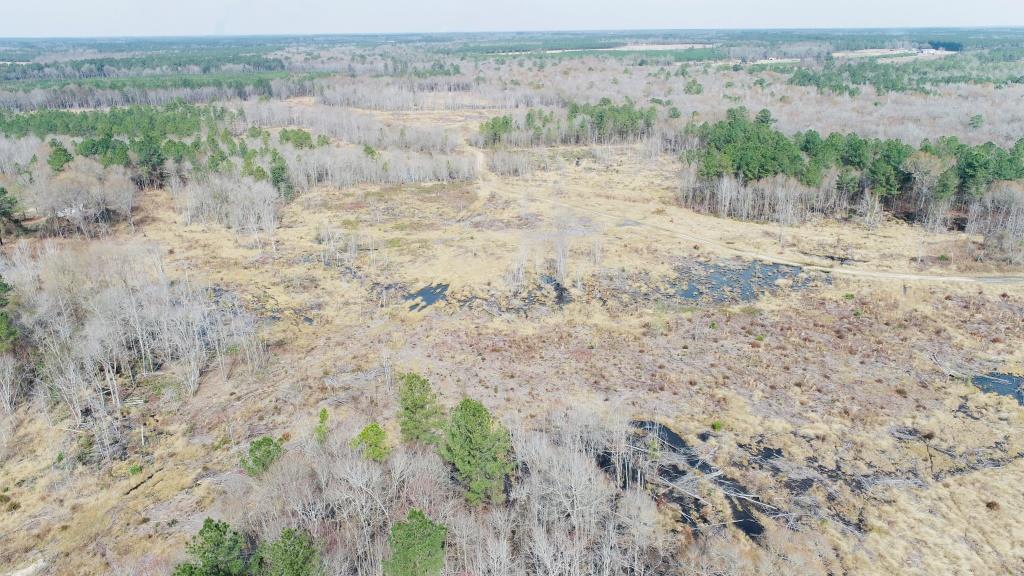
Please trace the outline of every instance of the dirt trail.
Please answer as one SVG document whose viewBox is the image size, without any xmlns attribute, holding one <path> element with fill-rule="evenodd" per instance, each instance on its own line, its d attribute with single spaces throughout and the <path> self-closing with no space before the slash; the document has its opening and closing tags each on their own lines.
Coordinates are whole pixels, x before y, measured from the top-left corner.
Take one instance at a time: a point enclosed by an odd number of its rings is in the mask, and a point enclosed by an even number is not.
<svg viewBox="0 0 1024 576">
<path fill-rule="evenodd" d="M 796 259 L 784 258 L 766 253 L 729 246 L 720 242 L 684 231 L 674 226 L 650 222 L 632 215 L 616 214 L 603 211 L 577 203 L 536 196 L 531 200 L 587 214 L 592 217 L 615 223 L 627 219 L 634 225 L 714 248 L 725 253 L 766 262 L 792 266 L 800 266 L 806 270 L 854 277 L 893 280 L 933 282 L 970 283 L 992 285 L 1024 285 L 1024 275 L 973 275 L 969 274 L 951 275 L 885 271 L 857 268 L 826 266 Z M 476 163 L 480 195 L 478 202 L 482 202 L 490 193 L 503 194 L 499 187 L 494 185 L 495 176 L 488 168 L 484 152 L 473 147 Z"/>
</svg>

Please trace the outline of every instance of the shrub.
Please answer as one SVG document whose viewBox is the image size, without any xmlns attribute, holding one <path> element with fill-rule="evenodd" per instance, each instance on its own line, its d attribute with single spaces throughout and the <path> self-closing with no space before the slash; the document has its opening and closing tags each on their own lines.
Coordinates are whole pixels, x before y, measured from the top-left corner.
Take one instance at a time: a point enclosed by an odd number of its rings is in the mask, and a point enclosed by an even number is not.
<svg viewBox="0 0 1024 576">
<path fill-rule="evenodd" d="M 684 88 L 684 92 L 689 95 L 697 95 L 702 94 L 704 89 L 702 85 L 695 79 L 691 78 L 686 84 Z"/>
<path fill-rule="evenodd" d="M 494 422 L 490 413 L 480 402 L 466 398 L 454 410 L 447 428 L 441 454 L 443 458 L 455 466 L 459 480 L 467 486 L 467 499 L 470 503 L 479 504 L 485 501 L 499 503 L 504 500 L 504 485 L 506 476 L 511 472 L 512 466 L 510 460 L 511 444 L 508 432 L 498 423 Z"/>
<path fill-rule="evenodd" d="M 188 553 L 194 558 L 193 562 L 180 564 L 173 570 L 173 576 L 241 576 L 247 573 L 246 545 L 244 537 L 226 523 L 207 518 L 200 530 L 187 547 Z"/>
<path fill-rule="evenodd" d="M 328 428 L 327 423 L 329 415 L 326 408 L 322 408 L 319 414 L 319 421 L 313 432 L 314 439 L 322 445 L 326 440 L 328 432 Z"/>
<path fill-rule="evenodd" d="M 277 151 L 273 151 L 270 167 L 270 179 L 273 186 L 286 200 L 291 200 L 294 194 L 294 186 L 292 182 L 287 163 L 283 157 Z"/>
<path fill-rule="evenodd" d="M 438 576 L 443 568 L 445 556 L 444 547 L 447 531 L 444 526 L 433 522 L 420 511 L 413 508 L 405 522 L 398 522 L 393 525 L 389 539 L 391 557 L 384 562 L 384 572 L 386 576 Z"/>
<path fill-rule="evenodd" d="M 49 143 L 50 151 L 47 162 L 53 172 L 59 172 L 63 170 L 65 166 L 73 160 L 73 156 L 62 143 L 55 139 L 51 139 Z"/>
<path fill-rule="evenodd" d="M 9 294 L 13 288 L 0 277 L 0 352 L 5 352 L 11 350 L 18 335 L 17 329 L 6 308 L 10 303 Z"/>
<path fill-rule="evenodd" d="M 399 391 L 400 412 L 399 417 L 402 439 L 408 442 L 421 442 L 427 444 L 436 444 L 440 441 L 439 432 L 443 425 L 443 414 L 428 380 L 415 373 L 408 373 L 401 376 Z"/>
<path fill-rule="evenodd" d="M 261 546 L 259 554 L 260 569 L 259 574 L 269 576 L 312 576 L 319 573 L 320 564 L 319 559 L 319 553 L 308 534 L 292 529 L 285 529 L 276 541 Z"/>
<path fill-rule="evenodd" d="M 371 460 L 379 462 L 384 461 L 390 452 L 387 446 L 386 433 L 384 429 L 377 423 L 372 423 L 368 425 L 350 442 L 353 449 L 361 449 L 364 456 Z"/>
<path fill-rule="evenodd" d="M 510 133 L 513 128 L 513 122 L 511 116 L 495 117 L 481 124 L 480 129 L 481 135 L 483 136 L 485 145 L 494 145 L 499 143 L 504 135 Z"/>
<path fill-rule="evenodd" d="M 251 443 L 248 452 L 248 456 L 243 456 L 241 463 L 242 467 L 250 476 L 257 477 L 263 474 L 271 464 L 279 458 L 283 452 L 283 448 L 281 442 L 268 436 L 264 436 Z"/>
<path fill-rule="evenodd" d="M 279 134 L 279 139 L 281 143 L 289 143 L 298 149 L 310 149 L 314 148 L 314 142 L 311 134 L 303 129 L 282 129 Z"/>
</svg>

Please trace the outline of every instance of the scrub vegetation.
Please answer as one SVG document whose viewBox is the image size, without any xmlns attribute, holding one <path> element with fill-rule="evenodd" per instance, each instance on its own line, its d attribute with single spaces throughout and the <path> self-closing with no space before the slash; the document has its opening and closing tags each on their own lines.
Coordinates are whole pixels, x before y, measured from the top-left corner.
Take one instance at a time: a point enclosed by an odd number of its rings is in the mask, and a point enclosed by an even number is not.
<svg viewBox="0 0 1024 576">
<path fill-rule="evenodd" d="M 1024 372 L 1024 39 L 1021 30 L 876 30 L 579 32 L 291 37 L 5 40 L 0 48 L 0 576 L 96 574 L 202 576 L 678 575 L 1011 574 L 1023 572 L 1024 411 L 1014 385 Z"/>
</svg>

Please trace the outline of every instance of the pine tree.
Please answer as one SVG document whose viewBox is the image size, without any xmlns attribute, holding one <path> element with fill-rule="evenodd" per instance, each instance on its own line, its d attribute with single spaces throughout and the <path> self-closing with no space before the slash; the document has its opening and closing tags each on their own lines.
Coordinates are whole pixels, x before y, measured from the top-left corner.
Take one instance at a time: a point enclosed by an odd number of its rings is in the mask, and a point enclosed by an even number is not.
<svg viewBox="0 0 1024 576">
<path fill-rule="evenodd" d="M 195 562 L 180 564 L 175 569 L 172 576 L 241 576 L 247 573 L 247 566 L 245 550 L 245 538 L 226 523 L 207 518 L 200 530 L 187 547 L 189 553 Z"/>
<path fill-rule="evenodd" d="M 15 217 L 18 206 L 16 198 L 8 192 L 6 188 L 0 186 L 0 221 L 11 223 L 17 226 L 19 223 Z M 3 245 L 3 238 L 0 234 L 0 245 Z"/>
<path fill-rule="evenodd" d="M 490 413 L 480 402 L 466 398 L 453 411 L 446 432 L 441 454 L 443 458 L 455 466 L 458 478 L 467 486 L 467 500 L 474 505 L 487 501 L 500 504 L 504 499 L 504 480 L 513 468 L 510 461 L 511 443 L 508 431 L 493 419 Z"/>
<path fill-rule="evenodd" d="M 393 525 L 389 539 L 391 557 L 384 562 L 384 572 L 386 576 L 438 576 L 443 568 L 445 555 L 444 548 L 447 530 L 444 526 L 433 522 L 417 509 L 412 509 L 405 522 L 398 522 Z"/>
<path fill-rule="evenodd" d="M 419 442 L 436 445 L 440 439 L 439 433 L 444 424 L 442 410 L 431 387 L 430 383 L 426 378 L 414 373 L 408 373 L 401 376 L 399 388 L 399 394 L 400 412 L 399 417 L 402 439 L 407 442 Z"/>
<path fill-rule="evenodd" d="M 292 529 L 285 529 L 277 541 L 263 545 L 260 549 L 259 557 L 262 568 L 260 574 L 268 576 L 313 576 L 319 572 L 319 554 L 309 535 L 303 532 Z"/>
<path fill-rule="evenodd" d="M 141 180 L 144 185 L 157 187 L 162 186 L 165 175 L 164 165 L 166 158 L 161 149 L 159 140 L 150 134 L 143 138 L 133 142 L 132 147 L 137 156 L 137 163 Z"/>
<path fill-rule="evenodd" d="M 352 449 L 361 449 L 365 457 L 374 461 L 381 462 L 386 459 L 390 451 L 387 445 L 386 432 L 378 423 L 371 423 L 364 428 L 351 442 Z"/>
<path fill-rule="evenodd" d="M 329 414 L 326 408 L 322 408 L 319 414 L 319 421 L 313 432 L 314 438 L 319 444 L 325 444 L 329 430 L 328 423 Z"/>
<path fill-rule="evenodd" d="M 263 474 L 271 464 L 279 458 L 283 452 L 283 448 L 281 442 L 269 436 L 264 436 L 250 443 L 248 456 L 243 456 L 241 460 L 241 465 L 250 476 L 257 477 Z"/>
<path fill-rule="evenodd" d="M 53 172 L 59 172 L 63 170 L 65 166 L 73 160 L 73 156 L 61 142 L 55 139 L 49 141 L 50 153 L 47 162 Z"/>
<path fill-rule="evenodd" d="M 17 327 L 6 309 L 10 303 L 9 294 L 13 288 L 0 276 L 0 352 L 8 351 L 13 347 L 18 335 Z"/>
<path fill-rule="evenodd" d="M 291 200 L 294 194 L 294 188 L 290 176 L 287 163 L 283 157 L 275 150 L 273 152 L 270 167 L 270 179 L 272 184 L 286 200 Z"/>
</svg>

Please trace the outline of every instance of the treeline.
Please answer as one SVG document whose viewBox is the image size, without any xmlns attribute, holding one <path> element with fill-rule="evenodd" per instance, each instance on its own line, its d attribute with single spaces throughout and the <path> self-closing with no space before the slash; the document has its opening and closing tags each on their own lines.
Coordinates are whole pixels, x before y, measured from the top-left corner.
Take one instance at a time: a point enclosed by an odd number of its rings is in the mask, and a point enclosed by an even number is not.
<svg viewBox="0 0 1024 576">
<path fill-rule="evenodd" d="M 177 103 L 162 107 L 136 106 L 98 111 L 75 112 L 47 110 L 24 114 L 9 114 L 0 112 L 0 133 L 17 138 L 32 136 L 40 138 L 53 134 L 80 139 L 67 146 L 57 139 L 51 139 L 47 159 L 53 173 L 62 172 L 75 154 L 97 160 L 105 167 L 118 166 L 131 169 L 139 186 L 161 186 L 167 174 L 167 161 L 179 164 L 189 161 L 193 166 L 201 166 L 200 158 L 206 157 L 208 167 L 215 169 L 225 158 L 220 142 L 226 135 L 219 127 L 231 117 L 231 112 L 221 107 L 198 107 L 183 103 Z M 226 145 L 237 153 L 238 148 L 228 133 Z M 20 170 L 31 173 L 33 166 L 22 166 Z"/>
<path fill-rule="evenodd" d="M 894 92 L 926 92 L 933 86 L 956 84 L 992 84 L 999 86 L 1024 83 L 1024 67 L 1000 65 L 989 62 L 972 55 L 955 55 L 935 60 L 915 60 L 907 62 L 888 62 L 884 59 L 866 59 L 862 61 L 839 63 L 831 60 L 819 69 L 804 67 L 797 68 L 787 80 L 791 85 L 816 87 L 819 92 L 852 96 L 859 95 L 863 86 L 870 86 L 879 94 Z"/>
<path fill-rule="evenodd" d="M 421 66 L 396 58 L 392 58 L 391 62 L 390 73 L 397 76 L 410 76 L 421 78 L 457 76 L 462 73 L 459 65 L 455 63 L 447 63 L 439 61 L 435 61 L 426 66 Z"/>
<path fill-rule="evenodd" d="M 657 109 L 653 106 L 642 109 L 629 100 L 622 104 L 615 104 L 608 98 L 603 98 L 596 104 L 567 103 L 564 116 L 552 110 L 531 109 L 518 120 L 510 116 L 501 116 L 492 118 L 481 125 L 480 134 L 483 145 L 490 146 L 501 144 L 514 146 L 537 145 L 606 143 L 636 141 L 644 138 L 650 134 L 657 118 Z"/>
<path fill-rule="evenodd" d="M 225 109 L 214 107 L 199 107 L 182 103 L 174 103 L 163 107 L 135 106 L 99 111 L 72 112 L 47 110 L 26 114 L 11 113 L 0 111 L 0 131 L 7 135 L 19 137 L 32 134 L 42 137 L 48 135 L 64 135 L 78 137 L 90 137 L 107 134 L 127 136 L 131 138 L 145 137 L 161 140 L 170 136 L 184 137 L 197 134 L 206 119 L 215 120 L 224 119 Z"/>
<path fill-rule="evenodd" d="M 265 101 L 250 101 L 240 103 L 238 108 L 246 125 L 264 128 L 283 126 L 300 126 L 321 135 L 329 136 L 344 142 L 371 146 L 378 149 L 397 148 L 425 152 L 451 153 L 458 143 L 458 137 L 441 128 L 398 125 L 382 122 L 370 114 L 336 106 L 315 105 L 311 106 L 297 106 L 282 102 Z"/>
<path fill-rule="evenodd" d="M 19 213 L 30 210 L 44 218 L 34 227 L 52 234 L 102 235 L 117 221 L 131 222 L 137 188 L 169 187 L 178 210 L 187 222 L 222 225 L 252 238 L 258 245 L 273 239 L 279 206 L 312 187 L 324 185 L 344 187 L 359 183 L 398 184 L 413 182 L 469 180 L 476 177 L 476 164 L 470 156 L 450 154 L 456 143 L 445 131 L 386 125 L 364 115 L 327 106 L 310 110 L 269 103 L 245 103 L 237 110 L 214 106 L 195 106 L 179 102 L 163 107 L 138 106 L 80 113 L 48 110 L 24 114 L 0 114 L 0 172 L 17 178 L 13 190 L 20 201 Z M 303 128 L 282 128 L 275 135 L 260 127 L 302 124 L 317 126 L 317 135 Z M 331 136 L 355 145 L 335 145 Z"/>
<path fill-rule="evenodd" d="M 918 150 L 898 140 L 865 139 L 857 135 L 832 133 L 825 137 L 811 130 L 788 137 L 772 127 L 774 120 L 768 110 L 762 110 L 753 119 L 744 107 L 728 110 L 726 121 L 689 126 L 688 131 L 700 139 L 704 148 L 689 154 L 699 163 L 701 178 L 713 179 L 732 174 L 746 181 L 754 181 L 781 174 L 795 178 L 809 186 L 821 186 L 826 170 L 840 169 L 842 185 L 861 185 L 881 197 L 896 197 L 908 193 L 925 178 L 935 178 L 928 187 L 930 192 L 941 197 L 978 198 L 996 180 L 1024 180 L 1024 137 L 1013 148 L 1005 149 L 990 143 L 974 146 L 962 143 L 955 137 L 942 138 L 935 142 L 925 141 Z M 934 166 L 924 166 L 923 154 L 935 158 Z"/>
<path fill-rule="evenodd" d="M 314 81 L 323 74 L 293 74 L 285 72 L 264 72 L 251 74 L 221 73 L 197 76 L 178 75 L 166 76 L 147 76 L 116 79 L 95 78 L 75 81 L 61 80 L 44 80 L 9 83 L 0 87 L 0 108 L 21 111 L 56 108 L 93 108 L 114 106 L 167 104 L 179 100 L 192 103 L 200 103 L 232 99 L 251 99 L 263 97 L 286 98 L 296 96 L 308 96 L 314 94 Z"/>
<path fill-rule="evenodd" d="M 317 102 L 329 105 L 384 110 L 433 109 L 446 110 L 490 108 L 496 107 L 507 108 L 558 104 L 558 98 L 539 96 L 527 87 L 521 86 L 511 90 L 501 87 L 469 81 L 462 78 L 436 77 L 422 79 L 373 77 L 361 78 L 359 82 L 325 80 L 317 83 Z"/>
<path fill-rule="evenodd" d="M 953 137 L 923 142 L 918 150 L 897 140 L 866 139 L 854 134 L 831 134 L 825 137 L 812 130 L 789 137 L 774 129 L 770 112 L 764 109 L 752 119 L 744 108 L 730 109 L 724 121 L 690 126 L 687 131 L 698 138 L 699 147 L 686 153 L 684 158 L 695 166 L 691 181 L 686 182 L 680 198 L 691 208 L 737 218 L 795 223 L 815 214 L 844 217 L 856 205 L 863 213 L 876 215 L 881 206 L 919 221 L 934 229 L 946 229 L 957 214 L 965 219 L 960 225 L 985 234 L 987 246 L 999 245 L 1002 256 L 1015 260 L 1024 257 L 1024 198 L 1017 183 L 1024 181 L 1024 138 L 1008 150 L 990 143 L 970 147 Z"/>
<path fill-rule="evenodd" d="M 278 58 L 238 53 L 194 52 L 190 53 L 160 53 L 135 56 L 96 58 L 25 63 L 11 62 L 0 65 L 0 82 L 34 79 L 73 79 L 114 77 L 134 75 L 175 74 L 208 74 L 214 72 L 260 72 L 281 71 L 285 70 L 285 62 Z"/>
<path fill-rule="evenodd" d="M 693 47 L 689 48 L 662 50 L 645 50 L 641 49 L 633 50 L 604 50 L 598 49 L 557 51 L 553 52 L 530 53 L 531 58 L 560 60 L 590 57 L 613 58 L 621 60 L 626 59 L 633 61 L 638 65 L 659 65 L 686 62 L 712 62 L 728 58 L 728 53 L 718 48 Z"/>
<path fill-rule="evenodd" d="M 461 154 L 447 154 L 439 153 L 427 154 L 401 150 L 376 150 L 371 147 L 355 148 L 334 146 L 303 150 L 283 148 L 280 152 L 286 161 L 296 190 L 301 192 L 317 186 L 345 187 L 361 183 L 384 184 L 399 184 L 419 182 L 435 182 L 468 181 L 477 178 L 475 161 L 472 156 Z"/>
</svg>

